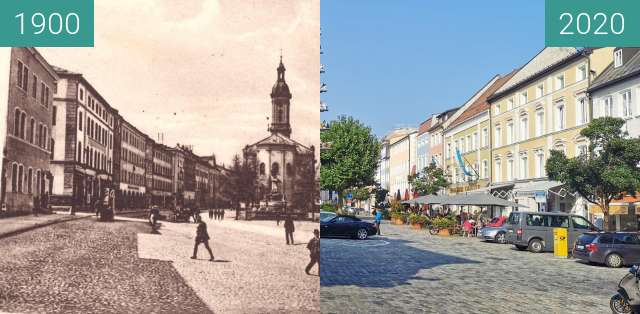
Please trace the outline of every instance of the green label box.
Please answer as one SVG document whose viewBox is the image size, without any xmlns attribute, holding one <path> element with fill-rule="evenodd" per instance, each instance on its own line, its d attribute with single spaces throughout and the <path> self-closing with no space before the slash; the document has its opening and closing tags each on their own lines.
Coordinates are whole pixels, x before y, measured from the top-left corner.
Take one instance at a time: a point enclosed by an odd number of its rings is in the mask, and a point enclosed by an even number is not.
<svg viewBox="0 0 640 314">
<path fill-rule="evenodd" d="M 550 47 L 640 47 L 640 0 L 545 0 L 545 46 Z"/>
<path fill-rule="evenodd" d="M 0 46 L 5 47 L 94 47 L 94 0 L 0 0 Z"/>
</svg>

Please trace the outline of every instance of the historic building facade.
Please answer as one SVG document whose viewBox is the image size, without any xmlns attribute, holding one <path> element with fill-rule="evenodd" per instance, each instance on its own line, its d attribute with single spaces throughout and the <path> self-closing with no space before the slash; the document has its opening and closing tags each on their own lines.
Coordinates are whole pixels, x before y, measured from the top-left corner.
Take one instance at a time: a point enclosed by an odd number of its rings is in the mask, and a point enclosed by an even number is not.
<svg viewBox="0 0 640 314">
<path fill-rule="evenodd" d="M 60 142 L 59 149 L 55 150 L 52 168 L 54 175 L 54 187 L 52 205 L 68 207 L 73 206 L 77 208 L 91 208 L 95 202 L 103 197 L 105 192 L 112 187 L 114 137 L 113 132 L 117 113 L 90 83 L 80 73 L 76 73 L 60 68 L 56 68 L 56 72 L 60 78 L 54 101 L 54 105 L 61 110 L 61 114 L 57 114 L 55 133 L 56 140 Z"/>
<path fill-rule="evenodd" d="M 289 211 L 292 207 L 298 210 L 309 210 L 313 208 L 315 191 L 315 148 L 302 145 L 291 138 L 290 110 L 292 96 L 285 80 L 285 67 L 281 59 L 277 71 L 277 80 L 272 89 L 271 96 L 272 109 L 269 130 L 271 134 L 267 137 L 251 145 L 247 145 L 243 151 L 244 158 L 257 173 L 257 182 L 256 197 L 267 208 L 280 210 L 290 204 Z"/>
<path fill-rule="evenodd" d="M 140 131 L 122 117 L 116 114 L 116 120 L 114 132 L 114 165 L 113 174 L 116 199 L 116 209 L 123 209 L 142 208 L 146 205 L 145 200 L 145 196 L 147 192 L 146 181 L 146 156 L 147 146 L 150 141 L 146 134 Z"/>
<path fill-rule="evenodd" d="M 512 78 L 493 94 L 489 99 L 491 106 L 491 126 L 493 141 L 492 160 L 493 164 L 492 181 L 495 185 L 501 185 L 493 193 L 528 206 L 531 210 L 572 212 L 586 215 L 586 203 L 563 190 L 561 183 L 548 180 L 545 168 L 546 160 L 551 149 L 563 150 L 569 158 L 577 156 L 587 147 L 588 143 L 579 133 L 590 121 L 590 106 L 586 93 L 591 81 L 605 69 L 610 62 L 612 48 L 588 49 L 564 48 L 545 48 L 514 74 Z"/>
<path fill-rule="evenodd" d="M 155 205 L 163 208 L 167 208 L 174 203 L 173 196 L 173 178 L 174 174 L 172 169 L 173 163 L 173 155 L 171 152 L 170 148 L 162 144 L 155 143 L 153 146 L 153 159 L 152 166 L 153 164 L 151 191 L 151 205 Z"/>
<path fill-rule="evenodd" d="M 53 124 L 57 122 L 56 107 L 53 101 L 53 94 L 56 90 L 58 77 L 54 70 L 35 48 L 11 48 L 9 60 L 8 108 L 7 117 L 3 127 L 6 131 L 5 146 L 2 152 L 2 158 L 0 200 L 4 210 L 13 211 L 29 210 L 42 205 L 41 199 L 50 195 L 52 187 L 51 183 L 54 178 L 50 170 L 50 162 L 52 150 L 56 149 L 56 140 L 51 137 Z"/>
</svg>

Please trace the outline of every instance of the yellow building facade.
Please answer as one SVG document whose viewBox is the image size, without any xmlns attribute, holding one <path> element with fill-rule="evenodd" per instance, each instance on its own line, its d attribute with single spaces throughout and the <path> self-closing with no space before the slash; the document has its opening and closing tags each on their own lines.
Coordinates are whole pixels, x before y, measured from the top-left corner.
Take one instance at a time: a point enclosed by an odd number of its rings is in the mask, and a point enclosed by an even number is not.
<svg viewBox="0 0 640 314">
<path fill-rule="evenodd" d="M 611 63 L 613 48 L 585 49 L 579 50 L 575 48 L 545 48 L 519 70 L 499 89 L 488 99 L 490 106 L 490 125 L 492 148 L 490 159 L 492 163 L 491 182 L 494 187 L 493 194 L 529 206 L 528 210 L 573 212 L 586 215 L 586 203 L 565 191 L 559 182 L 549 181 L 545 172 L 546 161 L 553 149 L 564 151 L 568 158 L 575 157 L 587 149 L 588 143 L 579 133 L 591 120 L 591 105 L 586 92 L 591 82 Z"/>
</svg>

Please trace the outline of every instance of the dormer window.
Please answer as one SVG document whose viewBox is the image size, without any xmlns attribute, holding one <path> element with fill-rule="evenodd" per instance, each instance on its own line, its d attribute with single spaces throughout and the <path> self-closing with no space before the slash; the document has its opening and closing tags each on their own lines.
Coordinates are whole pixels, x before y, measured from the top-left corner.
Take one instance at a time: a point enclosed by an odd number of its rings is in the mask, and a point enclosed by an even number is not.
<svg viewBox="0 0 640 314">
<path fill-rule="evenodd" d="M 622 51 L 622 49 L 620 49 L 614 52 L 614 67 L 616 68 L 620 66 L 622 66 L 623 62 Z"/>
</svg>

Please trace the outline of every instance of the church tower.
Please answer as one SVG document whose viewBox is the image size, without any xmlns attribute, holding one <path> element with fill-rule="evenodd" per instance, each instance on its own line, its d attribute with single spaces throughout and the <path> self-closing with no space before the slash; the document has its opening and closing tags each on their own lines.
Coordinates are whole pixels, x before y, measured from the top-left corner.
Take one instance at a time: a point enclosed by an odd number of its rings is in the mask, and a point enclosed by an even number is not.
<svg viewBox="0 0 640 314">
<path fill-rule="evenodd" d="M 288 86 L 285 81 L 285 72 L 286 70 L 282 61 L 282 56 L 280 56 L 280 63 L 277 69 L 278 76 L 275 84 L 272 89 L 271 95 L 272 105 L 272 115 L 269 130 L 272 134 L 278 133 L 286 137 L 290 137 L 291 133 L 290 118 L 290 101 L 292 97 Z"/>
</svg>

